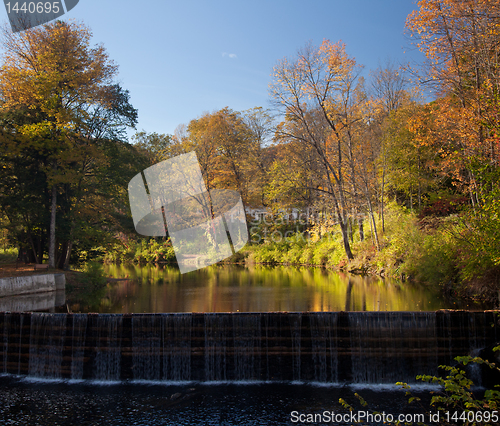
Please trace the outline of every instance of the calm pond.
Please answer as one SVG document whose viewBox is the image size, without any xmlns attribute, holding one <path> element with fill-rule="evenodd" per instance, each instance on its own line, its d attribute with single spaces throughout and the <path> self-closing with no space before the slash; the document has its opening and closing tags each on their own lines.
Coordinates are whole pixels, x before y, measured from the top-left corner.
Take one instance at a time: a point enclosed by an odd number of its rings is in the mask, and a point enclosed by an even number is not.
<svg viewBox="0 0 500 426">
<path fill-rule="evenodd" d="M 372 276 L 357 276 L 330 271 L 318 268 L 279 266 L 273 267 L 257 265 L 247 267 L 235 265 L 213 266 L 181 275 L 177 268 L 170 266 L 123 265 L 106 265 L 106 273 L 118 280 L 99 292 L 78 295 L 68 294 L 67 304 L 71 312 L 130 313 L 219 312 L 326 311 L 432 311 L 440 309 L 480 309 L 481 307 L 470 306 L 446 300 L 439 294 L 424 287 L 389 279 Z"/>
</svg>

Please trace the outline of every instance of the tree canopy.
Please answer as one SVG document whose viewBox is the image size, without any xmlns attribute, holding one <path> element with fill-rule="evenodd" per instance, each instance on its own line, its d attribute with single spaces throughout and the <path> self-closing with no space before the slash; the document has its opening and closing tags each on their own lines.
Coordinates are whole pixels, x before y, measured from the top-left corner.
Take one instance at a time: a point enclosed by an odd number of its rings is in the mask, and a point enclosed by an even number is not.
<svg viewBox="0 0 500 426">
<path fill-rule="evenodd" d="M 85 224 L 110 221 L 113 213 L 112 200 L 126 176 L 135 158 L 129 154 L 133 148 L 126 143 L 124 129 L 136 125 L 137 111 L 129 104 L 129 93 L 113 81 L 118 68 L 109 58 L 103 46 L 91 46 L 91 31 L 83 25 L 58 21 L 14 34 L 4 27 L 2 42 L 5 51 L 0 69 L 0 98 L 2 182 L 0 192 L 2 211 L 9 219 L 10 227 L 15 238 L 30 251 L 33 260 L 40 261 L 48 243 L 50 266 L 68 264 L 73 243 Z M 125 164 L 116 164 L 118 158 L 126 160 Z"/>
</svg>

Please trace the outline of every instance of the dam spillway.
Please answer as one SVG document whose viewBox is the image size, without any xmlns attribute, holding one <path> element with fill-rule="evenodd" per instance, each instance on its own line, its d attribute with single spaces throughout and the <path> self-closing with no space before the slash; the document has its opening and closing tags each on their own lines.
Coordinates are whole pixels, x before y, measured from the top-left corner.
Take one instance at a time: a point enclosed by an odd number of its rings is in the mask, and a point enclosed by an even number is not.
<svg viewBox="0 0 500 426">
<path fill-rule="evenodd" d="M 322 312 L 135 314 L 102 314 L 0 313 L 0 372 L 41 378 L 110 381 L 134 380 L 145 381 L 195 381 L 202 382 L 225 381 L 298 381 L 328 383 L 393 384 L 397 381 L 413 383 L 418 374 L 438 375 L 438 365 L 453 364 L 455 356 L 473 354 L 498 343 L 500 337 L 497 313 L 493 311 L 438 311 L 434 312 Z"/>
</svg>

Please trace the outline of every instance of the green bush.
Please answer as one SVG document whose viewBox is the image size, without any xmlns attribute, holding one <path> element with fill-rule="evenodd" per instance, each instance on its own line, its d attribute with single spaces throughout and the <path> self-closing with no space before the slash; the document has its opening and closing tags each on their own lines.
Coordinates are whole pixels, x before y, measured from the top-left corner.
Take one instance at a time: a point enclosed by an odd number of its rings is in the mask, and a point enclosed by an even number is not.
<svg viewBox="0 0 500 426">
<path fill-rule="evenodd" d="M 103 260 L 107 263 L 123 263 L 132 262 L 144 264 L 144 263 L 175 262 L 175 252 L 169 239 L 165 241 L 153 239 L 144 239 L 139 241 L 130 241 L 127 243 L 116 243 L 105 255 Z"/>
<path fill-rule="evenodd" d="M 291 264 L 300 264 L 301 262 L 301 258 L 307 245 L 303 244 L 292 244 L 289 250 L 281 255 L 284 263 Z"/>
<path fill-rule="evenodd" d="M 5 249 L 0 249 L 0 263 L 11 263 L 16 261 L 18 254 L 18 250 L 15 248 L 9 248 Z"/>
<path fill-rule="evenodd" d="M 407 276 L 412 277 L 418 281 L 435 286 L 443 286 L 456 280 L 458 275 L 457 264 L 458 241 L 444 226 L 430 234 L 426 234 L 422 232 L 420 243 L 414 245 L 414 255 L 408 255 L 400 267 L 400 271 Z"/>
<path fill-rule="evenodd" d="M 93 261 L 91 261 L 86 263 L 83 267 L 82 271 L 82 275 L 80 276 L 79 280 L 86 288 L 94 290 L 100 289 L 106 286 L 107 278 L 104 272 L 103 264 Z"/>
<path fill-rule="evenodd" d="M 322 239 L 314 243 L 313 249 L 312 262 L 317 265 L 326 265 L 333 256 L 338 249 L 338 245 L 331 234 L 326 234 Z"/>
<path fill-rule="evenodd" d="M 459 262 L 462 276 L 464 280 L 471 280 L 476 277 L 481 276 L 491 269 L 500 267 L 500 189 L 494 193 L 494 197 L 488 198 L 485 204 L 474 211 L 470 211 L 468 215 L 465 219 L 465 225 L 460 234 L 461 245 Z"/>
<path fill-rule="evenodd" d="M 431 419 L 430 414 L 440 412 L 439 424 L 444 426 L 460 424 L 466 426 L 492 426 L 498 424 L 498 411 L 500 407 L 500 385 L 496 385 L 494 389 L 486 389 L 482 397 L 472 391 L 474 384 L 472 380 L 467 377 L 465 367 L 470 364 L 484 365 L 500 373 L 500 368 L 494 364 L 480 357 L 460 356 L 454 359 L 459 363 L 455 366 L 443 365 L 439 367 L 447 373 L 445 377 L 426 375 L 418 375 L 416 380 L 439 385 L 440 390 L 431 392 L 432 396 L 428 407 L 423 405 L 421 398 L 412 395 L 410 386 L 406 383 L 400 382 L 395 384 L 406 391 L 406 396 L 409 397 L 408 404 L 420 403 L 421 410 L 426 412 L 426 418 Z M 356 392 L 355 396 L 363 407 L 368 408 L 368 403 Z M 344 408 L 353 411 L 354 407 L 341 398 L 339 401 Z M 500 346 L 497 346 L 493 351 L 500 351 Z M 401 422 L 396 422 L 391 424 L 399 425 Z M 373 410 L 373 414 L 378 412 Z"/>
<path fill-rule="evenodd" d="M 454 359 L 459 363 L 455 366 L 442 365 L 440 368 L 448 373 L 445 377 L 440 377 L 428 375 L 419 375 L 416 379 L 429 383 L 439 384 L 442 390 L 439 392 L 435 392 L 431 399 L 430 405 L 435 409 L 445 412 L 456 413 L 457 417 L 453 417 L 441 419 L 443 425 L 454 424 L 461 423 L 459 424 L 474 426 L 478 425 L 485 426 L 499 424 L 490 417 L 486 417 L 487 413 L 497 412 L 500 406 L 500 385 L 494 386 L 498 389 L 486 389 L 482 397 L 478 397 L 473 393 L 471 389 L 474 385 L 473 381 L 467 377 L 465 367 L 469 364 L 485 365 L 491 369 L 500 372 L 500 368 L 494 364 L 480 357 L 464 356 L 459 356 Z M 404 388 L 409 389 L 409 385 L 402 383 L 396 383 Z M 420 399 L 414 397 L 408 392 L 411 401 Z M 495 351 L 500 351 L 500 346 L 493 349 Z"/>
</svg>

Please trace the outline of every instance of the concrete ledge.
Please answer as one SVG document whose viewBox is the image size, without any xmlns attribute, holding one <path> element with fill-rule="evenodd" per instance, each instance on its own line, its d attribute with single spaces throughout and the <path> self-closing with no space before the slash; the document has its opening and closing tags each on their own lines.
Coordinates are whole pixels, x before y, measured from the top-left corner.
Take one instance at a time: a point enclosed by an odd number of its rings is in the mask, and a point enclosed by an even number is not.
<svg viewBox="0 0 500 426">
<path fill-rule="evenodd" d="M 56 290 L 65 290 L 65 285 L 66 283 L 65 278 L 65 274 L 61 273 L 57 273 L 59 274 L 54 274 L 55 283 L 56 287 Z"/>
<path fill-rule="evenodd" d="M 43 275 L 38 275 L 14 277 L 0 279 L 0 297 L 12 296 L 35 293 L 55 291 L 65 289 L 65 274 L 45 274 Z"/>
</svg>

